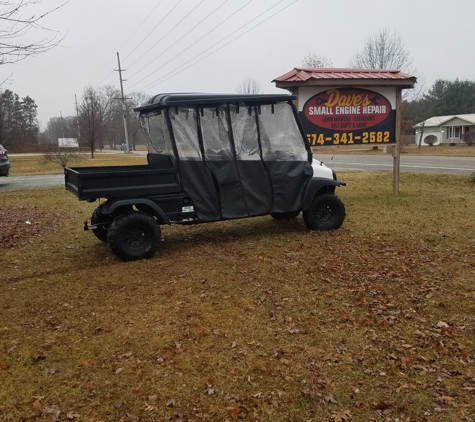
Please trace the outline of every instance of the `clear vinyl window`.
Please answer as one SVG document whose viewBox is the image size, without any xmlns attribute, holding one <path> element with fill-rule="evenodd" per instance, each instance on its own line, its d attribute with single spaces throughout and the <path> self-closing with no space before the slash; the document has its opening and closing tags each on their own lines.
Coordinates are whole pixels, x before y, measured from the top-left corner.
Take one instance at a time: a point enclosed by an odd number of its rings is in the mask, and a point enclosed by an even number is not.
<svg viewBox="0 0 475 422">
<path fill-rule="evenodd" d="M 230 114 L 235 146 L 236 155 L 238 159 L 247 160 L 260 160 L 260 151 L 258 139 L 257 126 L 255 112 L 255 107 L 249 107 L 242 104 L 238 106 L 232 104 L 230 107 Z"/>
<path fill-rule="evenodd" d="M 152 152 L 164 154 L 173 155 L 173 150 L 169 132 L 166 122 L 164 112 L 153 112 L 141 116 L 141 124 L 147 146 L 148 151 L 152 153 Z"/>
<path fill-rule="evenodd" d="M 202 108 L 201 110 L 200 119 L 205 159 L 212 161 L 221 161 L 232 160 L 234 159 L 230 140 L 230 133 L 227 118 L 227 113 L 225 105 L 220 107 L 210 108 Z"/>
<path fill-rule="evenodd" d="M 185 160 L 202 160 L 199 144 L 197 128 L 197 117 L 195 108 L 180 107 L 176 108 L 171 106 L 169 113 L 176 145 L 180 159 Z"/>
<path fill-rule="evenodd" d="M 258 115 L 259 121 L 259 128 L 263 151 L 263 159 L 267 161 L 304 161 L 308 160 L 308 154 L 300 131 L 293 112 L 291 105 L 287 103 L 280 103 L 273 105 L 264 105 L 260 106 Z"/>
</svg>

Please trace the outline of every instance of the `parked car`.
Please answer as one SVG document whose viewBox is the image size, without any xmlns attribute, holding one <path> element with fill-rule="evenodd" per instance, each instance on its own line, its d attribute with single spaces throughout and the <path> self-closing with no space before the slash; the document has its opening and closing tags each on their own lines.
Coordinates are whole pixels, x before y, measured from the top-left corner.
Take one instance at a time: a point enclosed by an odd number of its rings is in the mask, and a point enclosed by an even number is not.
<svg viewBox="0 0 475 422">
<path fill-rule="evenodd" d="M 0 176 L 5 176 L 5 177 L 9 176 L 10 168 L 10 163 L 8 158 L 7 151 L 1 144 L 0 146 Z"/>
<path fill-rule="evenodd" d="M 65 168 L 65 187 L 81 200 L 92 202 L 100 198 L 107 199 L 93 211 L 90 226 L 86 221 L 84 230 L 92 230 L 98 239 L 108 243 L 113 253 L 125 261 L 151 257 L 160 245 L 161 235 L 160 224 L 197 224 L 217 221 L 268 215 L 278 220 L 296 218 L 302 211 L 304 223 L 312 230 L 330 230 L 339 228 L 345 219 L 345 207 L 340 198 L 335 195 L 335 188 L 345 184 L 337 180 L 335 172 L 313 158 L 311 148 L 298 120 L 297 111 L 293 103 L 296 97 L 280 94 L 267 95 L 205 94 L 161 94 L 137 108 L 148 148 L 148 165 L 136 166 L 90 167 Z"/>
<path fill-rule="evenodd" d="M 127 149 L 126 143 L 122 143 L 124 144 L 121 144 L 120 149 L 122 151 L 126 151 Z M 133 151 L 133 149 L 132 145 L 129 145 L 129 151 Z"/>
</svg>

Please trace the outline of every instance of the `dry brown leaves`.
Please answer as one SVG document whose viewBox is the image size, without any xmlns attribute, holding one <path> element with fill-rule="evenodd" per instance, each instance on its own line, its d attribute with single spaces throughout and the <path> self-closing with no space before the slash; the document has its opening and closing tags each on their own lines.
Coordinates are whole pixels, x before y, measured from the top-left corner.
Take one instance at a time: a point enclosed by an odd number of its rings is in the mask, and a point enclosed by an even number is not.
<svg viewBox="0 0 475 422">
<path fill-rule="evenodd" d="M 26 239 L 40 235 L 47 228 L 51 228 L 51 226 L 57 226 L 55 219 L 48 211 L 34 207 L 9 207 L 0 209 L 0 248 L 10 248 L 22 244 Z"/>
</svg>

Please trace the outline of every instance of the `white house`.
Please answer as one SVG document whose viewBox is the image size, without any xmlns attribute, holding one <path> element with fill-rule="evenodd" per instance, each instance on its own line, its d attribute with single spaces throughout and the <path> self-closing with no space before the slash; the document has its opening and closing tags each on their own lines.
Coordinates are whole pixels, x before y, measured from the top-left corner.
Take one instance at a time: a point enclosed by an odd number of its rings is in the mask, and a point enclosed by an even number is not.
<svg viewBox="0 0 475 422">
<path fill-rule="evenodd" d="M 439 116 L 435 116 L 428 119 L 415 125 L 416 134 L 415 138 L 417 145 L 419 142 L 421 131 L 423 132 L 421 146 L 429 146 L 432 140 L 434 145 L 449 144 L 453 143 L 458 144 L 463 144 L 463 136 L 466 132 L 475 131 L 475 114 L 459 114 L 461 115 Z M 433 137 L 435 136 L 436 140 Z"/>
</svg>

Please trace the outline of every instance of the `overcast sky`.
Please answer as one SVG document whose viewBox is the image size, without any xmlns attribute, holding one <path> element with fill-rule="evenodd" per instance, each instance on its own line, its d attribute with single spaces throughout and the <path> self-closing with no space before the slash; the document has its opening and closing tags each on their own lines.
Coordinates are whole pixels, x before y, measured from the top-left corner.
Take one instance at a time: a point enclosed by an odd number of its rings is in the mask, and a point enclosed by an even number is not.
<svg viewBox="0 0 475 422">
<path fill-rule="evenodd" d="M 121 54 L 125 92 L 140 91 L 150 95 L 165 92 L 235 92 L 238 84 L 248 77 L 260 82 L 265 93 L 282 92 L 270 81 L 302 64 L 302 59 L 311 52 L 333 61 L 334 67 L 347 67 L 354 54 L 363 47 L 368 38 L 386 28 L 400 35 L 413 58 L 413 63 L 427 90 L 438 79 L 475 79 L 474 29 L 475 21 L 475 0 L 202 0 L 143 0 L 135 2 L 128 0 L 71 0 L 66 5 L 46 18 L 42 25 L 58 32 L 38 32 L 37 37 L 64 36 L 60 46 L 37 57 L 32 57 L 16 64 L 0 66 L 0 81 L 12 74 L 8 84 L 1 86 L 23 96 L 31 96 L 38 104 L 38 116 L 44 128 L 50 117 L 75 115 L 75 93 L 80 102 L 86 85 L 98 87 L 110 84 L 119 87 L 116 52 Z M 62 0 L 45 0 L 42 5 L 28 11 L 39 13 L 61 4 Z"/>
</svg>

